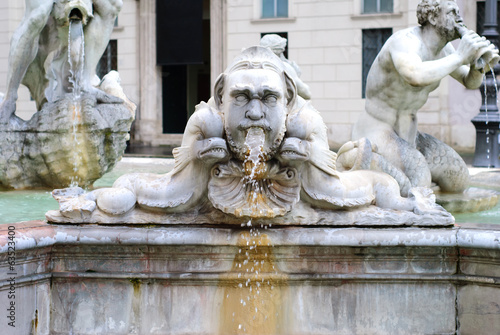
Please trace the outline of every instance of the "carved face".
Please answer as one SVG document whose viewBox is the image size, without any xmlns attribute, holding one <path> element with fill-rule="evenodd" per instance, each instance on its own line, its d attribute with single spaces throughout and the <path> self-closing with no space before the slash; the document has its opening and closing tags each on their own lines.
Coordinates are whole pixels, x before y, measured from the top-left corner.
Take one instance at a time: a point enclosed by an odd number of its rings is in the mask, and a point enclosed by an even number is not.
<svg viewBox="0 0 500 335">
<path fill-rule="evenodd" d="M 435 25 L 439 32 L 449 41 L 455 40 L 460 37 L 460 36 L 456 28 L 458 23 L 462 23 L 462 19 L 459 13 L 459 7 L 455 1 L 443 1 L 440 5 L 440 9 L 435 19 L 436 21 Z"/>
<path fill-rule="evenodd" d="M 230 73 L 225 80 L 221 107 L 224 114 L 226 135 L 231 149 L 238 159 L 244 160 L 248 150 L 245 144 L 247 133 L 252 128 L 261 128 L 265 137 L 263 144 L 263 151 L 266 160 L 270 159 L 278 148 L 284 136 L 287 106 L 286 87 L 284 80 L 277 72 L 267 69 L 244 69 Z"/>
</svg>

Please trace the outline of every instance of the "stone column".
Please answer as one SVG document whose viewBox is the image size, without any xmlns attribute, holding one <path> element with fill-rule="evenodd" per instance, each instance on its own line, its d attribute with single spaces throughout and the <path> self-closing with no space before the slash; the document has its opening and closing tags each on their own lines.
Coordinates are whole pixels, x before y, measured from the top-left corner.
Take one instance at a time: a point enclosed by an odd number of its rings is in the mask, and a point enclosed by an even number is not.
<svg viewBox="0 0 500 335">
<path fill-rule="evenodd" d="M 210 28 L 211 40 L 210 44 L 211 54 L 211 84 L 212 90 L 218 76 L 224 71 L 226 64 L 226 50 L 227 46 L 225 38 L 227 36 L 226 31 L 226 9 L 227 7 L 226 0 L 210 0 Z"/>
<path fill-rule="evenodd" d="M 162 96 L 161 67 L 157 66 L 156 59 L 156 0 L 140 0 L 139 9 L 139 47 L 140 81 L 140 100 L 135 127 L 135 141 L 137 144 L 150 145 L 155 137 L 162 133 Z"/>
</svg>

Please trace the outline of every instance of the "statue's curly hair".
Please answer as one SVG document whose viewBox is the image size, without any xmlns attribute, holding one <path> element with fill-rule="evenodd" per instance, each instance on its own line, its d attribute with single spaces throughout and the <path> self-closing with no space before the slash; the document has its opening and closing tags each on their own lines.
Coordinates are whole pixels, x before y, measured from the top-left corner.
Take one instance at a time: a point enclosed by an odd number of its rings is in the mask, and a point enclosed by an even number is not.
<svg viewBox="0 0 500 335">
<path fill-rule="evenodd" d="M 440 9 L 440 1 L 438 0 L 421 0 L 417 7 L 417 16 L 418 22 L 420 25 L 424 25 L 428 23 L 429 14 L 430 15 L 437 15 Z"/>
</svg>

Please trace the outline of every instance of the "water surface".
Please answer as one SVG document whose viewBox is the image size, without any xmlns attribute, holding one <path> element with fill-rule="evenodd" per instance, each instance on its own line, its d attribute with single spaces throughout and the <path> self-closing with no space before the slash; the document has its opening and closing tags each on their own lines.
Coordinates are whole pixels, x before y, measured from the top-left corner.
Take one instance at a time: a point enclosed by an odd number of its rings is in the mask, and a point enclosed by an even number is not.
<svg viewBox="0 0 500 335">
<path fill-rule="evenodd" d="M 50 210 L 57 210 L 59 207 L 58 202 L 52 198 L 51 190 L 47 189 L 45 190 L 26 190 L 0 191 L 0 224 L 10 223 L 34 220 L 45 220 L 45 213 Z M 117 178 L 122 175 L 128 173 L 140 172 L 159 173 L 168 173 L 173 167 L 173 159 L 165 158 L 125 158 L 117 163 L 116 167 L 94 183 L 94 188 L 110 187 Z"/>
</svg>

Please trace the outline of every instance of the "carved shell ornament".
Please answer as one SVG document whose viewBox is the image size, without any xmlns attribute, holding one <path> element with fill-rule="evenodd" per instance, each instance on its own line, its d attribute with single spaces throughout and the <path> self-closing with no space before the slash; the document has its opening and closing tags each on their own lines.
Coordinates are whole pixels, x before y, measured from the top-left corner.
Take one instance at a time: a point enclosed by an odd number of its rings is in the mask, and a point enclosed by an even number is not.
<svg viewBox="0 0 500 335">
<path fill-rule="evenodd" d="M 268 218 L 284 215 L 300 200 L 300 181 L 296 170 L 290 167 L 280 168 L 278 162 L 274 161 L 264 162 L 258 178 L 252 179 L 246 173 L 247 170 L 242 162 L 232 160 L 225 164 L 220 164 L 215 166 L 212 170 L 211 176 L 208 187 L 208 197 L 214 207 L 228 214 L 231 214 L 237 217 Z"/>
</svg>

